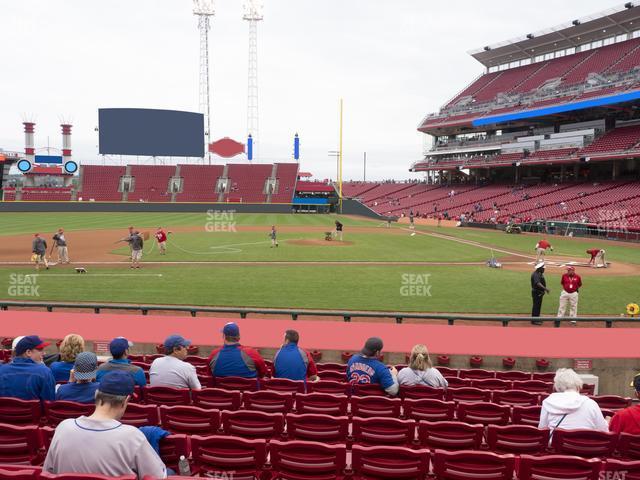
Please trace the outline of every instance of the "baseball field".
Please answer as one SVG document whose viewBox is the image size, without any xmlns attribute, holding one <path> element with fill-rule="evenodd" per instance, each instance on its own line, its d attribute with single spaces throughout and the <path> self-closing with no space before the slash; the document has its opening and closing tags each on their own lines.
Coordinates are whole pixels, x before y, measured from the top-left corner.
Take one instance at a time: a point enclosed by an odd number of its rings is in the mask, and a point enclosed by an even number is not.
<svg viewBox="0 0 640 480">
<path fill-rule="evenodd" d="M 36 300 L 256 307 L 330 309 L 385 311 L 528 314 L 531 308 L 530 275 L 533 269 L 534 247 L 541 236 L 532 234 L 512 235 L 490 230 L 417 225 L 413 236 L 407 224 L 395 223 L 389 228 L 378 220 L 330 215 L 240 214 L 212 212 L 192 214 L 176 213 L 2 213 L 0 235 L 0 298 L 7 300 Z M 548 237 L 555 250 L 548 255 L 547 283 L 552 292 L 543 301 L 543 315 L 553 315 L 557 310 L 561 276 L 568 262 L 577 262 L 577 273 L 583 277 L 583 287 L 580 291 L 579 315 L 621 315 L 628 303 L 640 301 L 640 246 L 602 240 Z M 56 265 L 56 253 L 51 254 L 52 268 L 36 272 L 30 260 L 32 235 L 38 231 L 51 248 L 51 236 L 60 227 L 64 228 L 71 261 L 70 265 Z M 142 269 L 130 270 L 128 245 L 117 241 L 126 236 L 130 225 L 146 236 Z M 579 265 L 588 261 L 587 248 L 606 248 L 610 269 L 595 269 Z M 153 236 L 159 225 L 169 232 L 166 255 L 161 255 Z M 336 218 L 344 224 L 344 241 L 325 241 L 325 233 L 332 231 Z M 499 269 L 488 268 L 485 263 L 493 254 L 504 266 Z M 278 247 L 272 247 L 268 234 L 273 224 L 278 232 Z M 87 274 L 77 274 L 75 267 L 85 267 Z"/>
</svg>

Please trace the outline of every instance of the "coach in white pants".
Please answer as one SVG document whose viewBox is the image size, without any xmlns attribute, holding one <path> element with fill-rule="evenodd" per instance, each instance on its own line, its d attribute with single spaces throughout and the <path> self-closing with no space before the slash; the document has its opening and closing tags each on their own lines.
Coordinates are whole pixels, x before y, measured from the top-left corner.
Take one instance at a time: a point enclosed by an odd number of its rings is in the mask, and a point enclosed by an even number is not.
<svg viewBox="0 0 640 480">
<path fill-rule="evenodd" d="M 575 273 L 575 269 L 572 265 L 567 268 L 567 273 L 563 274 L 561 280 L 562 290 L 559 301 L 558 317 L 564 317 L 568 306 L 569 308 L 569 317 L 575 318 L 577 315 L 578 299 L 579 295 L 578 290 L 582 286 L 581 277 Z M 572 325 L 577 322 L 572 321 Z"/>
</svg>

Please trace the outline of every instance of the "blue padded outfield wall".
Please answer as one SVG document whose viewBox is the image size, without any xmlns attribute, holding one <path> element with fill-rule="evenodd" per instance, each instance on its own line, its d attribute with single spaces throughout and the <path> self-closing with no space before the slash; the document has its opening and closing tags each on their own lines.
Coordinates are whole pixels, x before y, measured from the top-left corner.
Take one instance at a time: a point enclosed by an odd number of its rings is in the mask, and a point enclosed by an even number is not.
<svg viewBox="0 0 640 480">
<path fill-rule="evenodd" d="M 474 127 L 530 118 L 541 117 L 558 113 L 578 110 L 630 101 L 640 99 L 640 90 L 628 93 L 620 94 L 599 98 L 572 103 L 568 103 L 544 108 L 488 117 L 479 118 L 472 121 Z"/>
<path fill-rule="evenodd" d="M 204 118 L 202 114 L 190 112 L 167 110 L 122 108 L 111 108 L 107 109 L 99 109 L 99 153 L 105 155 L 122 155 L 180 157 L 204 157 Z"/>
</svg>

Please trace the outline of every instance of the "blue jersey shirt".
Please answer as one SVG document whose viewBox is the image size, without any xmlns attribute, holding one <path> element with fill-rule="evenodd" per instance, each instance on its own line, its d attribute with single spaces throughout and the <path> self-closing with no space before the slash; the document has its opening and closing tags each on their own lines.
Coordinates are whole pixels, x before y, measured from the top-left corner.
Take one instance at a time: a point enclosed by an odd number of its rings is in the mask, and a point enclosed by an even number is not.
<svg viewBox="0 0 640 480">
<path fill-rule="evenodd" d="M 22 357 L 16 357 L 11 363 L 0 366 L 0 396 L 5 397 L 13 397 L 28 400 L 38 399 L 43 400 L 55 400 L 55 379 L 49 368 L 28 358 Z"/>
<path fill-rule="evenodd" d="M 274 377 L 301 381 L 306 380 L 309 364 L 309 360 L 305 352 L 294 343 L 288 343 L 275 353 L 273 365 L 274 369 Z"/>
<path fill-rule="evenodd" d="M 255 378 L 264 376 L 267 373 L 265 364 L 258 352 L 252 349 L 248 348 L 236 343 L 237 344 L 226 344 L 212 352 L 209 358 L 209 366 L 214 377 L 219 377 L 234 376 L 248 378 Z"/>
<path fill-rule="evenodd" d="M 54 376 L 56 382 L 68 382 L 70 377 L 70 372 L 74 366 L 74 362 L 67 362 L 57 361 L 59 362 L 54 362 L 49 366 Z"/>
<path fill-rule="evenodd" d="M 393 378 L 388 368 L 381 362 L 375 358 L 366 357 L 360 354 L 352 356 L 348 362 L 347 367 L 347 381 L 352 383 L 365 384 L 369 383 L 376 384 L 380 384 L 383 389 L 391 387 L 394 383 Z"/>
<path fill-rule="evenodd" d="M 146 387 L 146 377 L 142 368 L 131 364 L 130 360 L 126 359 L 110 359 L 107 363 L 100 366 L 97 371 L 96 380 L 99 382 L 102 376 L 103 376 L 108 372 L 114 370 L 121 370 L 128 371 L 133 376 L 135 384 L 142 387 Z"/>
<path fill-rule="evenodd" d="M 95 393 L 99 386 L 99 382 L 90 382 L 88 383 L 70 383 L 59 386 L 56 393 L 56 400 L 60 400 L 91 404 L 95 403 Z"/>
</svg>

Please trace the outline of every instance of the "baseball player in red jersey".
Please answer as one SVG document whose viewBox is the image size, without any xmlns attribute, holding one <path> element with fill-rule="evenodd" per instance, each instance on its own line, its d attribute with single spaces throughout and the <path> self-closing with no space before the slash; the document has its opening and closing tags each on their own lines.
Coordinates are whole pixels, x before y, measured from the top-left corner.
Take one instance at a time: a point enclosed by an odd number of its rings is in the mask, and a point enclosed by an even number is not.
<svg viewBox="0 0 640 480">
<path fill-rule="evenodd" d="M 160 250 L 160 254 L 163 255 L 166 253 L 166 248 L 167 234 L 173 233 L 171 232 L 166 232 L 161 228 L 163 227 L 158 227 L 155 236 L 158 246 Z"/>
<path fill-rule="evenodd" d="M 591 255 L 591 257 L 588 264 L 593 266 L 594 268 L 598 268 L 600 261 L 602 262 L 602 267 L 607 268 L 607 265 L 605 259 L 605 250 L 596 248 L 590 249 L 585 252 Z"/>
<path fill-rule="evenodd" d="M 547 248 L 548 249 L 552 251 L 553 251 L 553 247 L 551 245 L 547 240 L 543 238 L 543 239 L 539 241 L 536 245 L 535 249 L 536 251 L 536 263 L 539 263 L 544 261 Z"/>
</svg>

